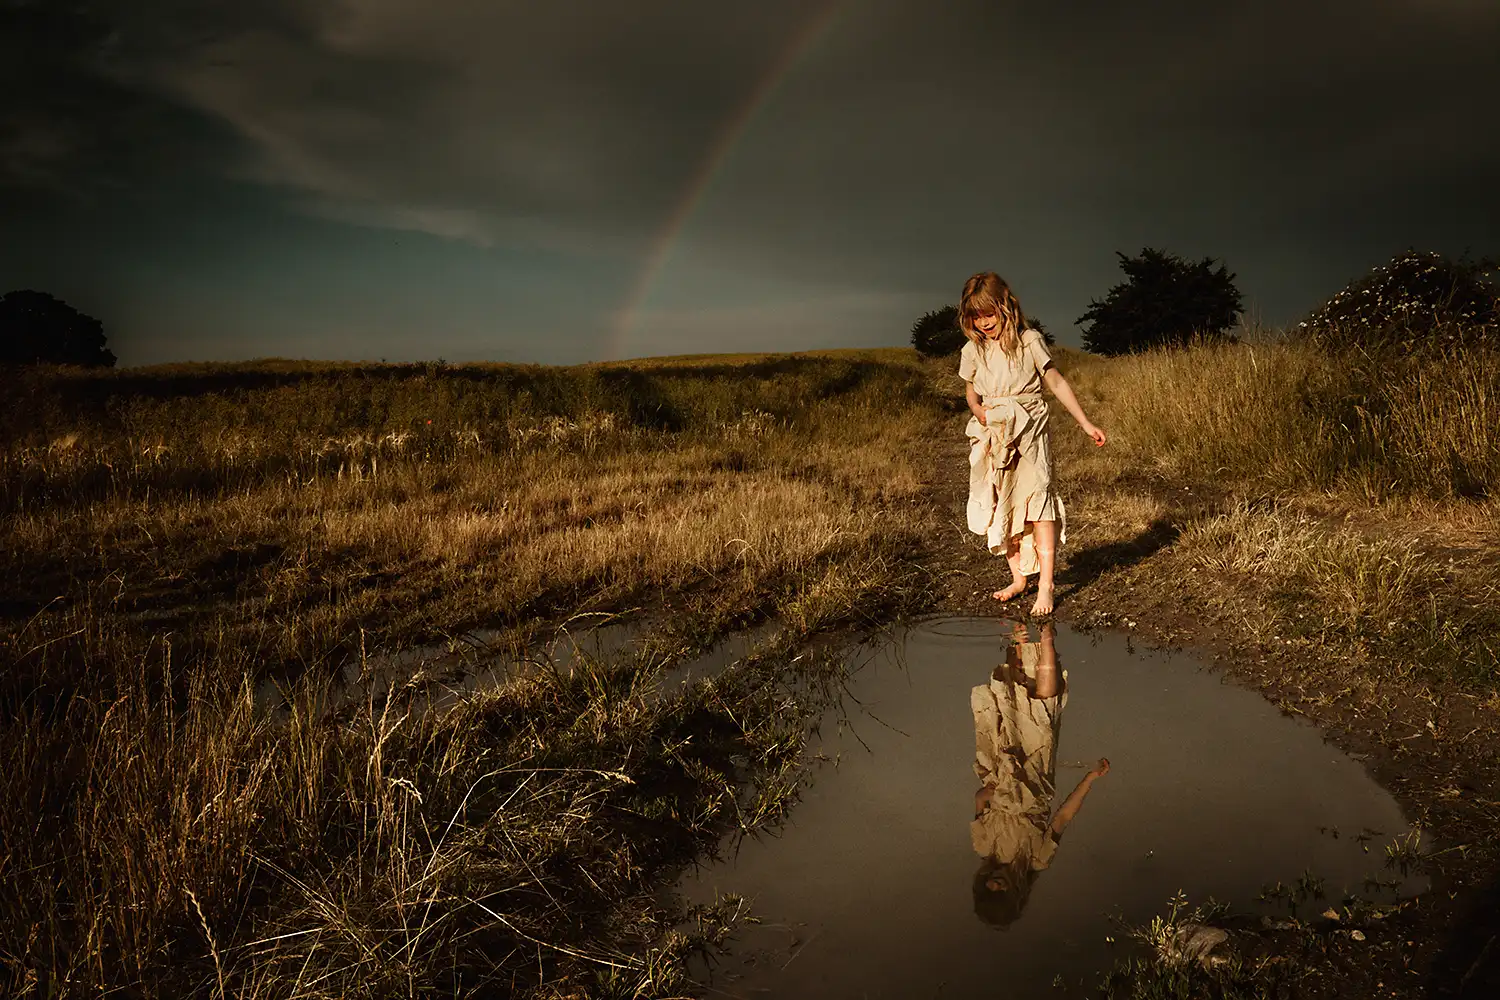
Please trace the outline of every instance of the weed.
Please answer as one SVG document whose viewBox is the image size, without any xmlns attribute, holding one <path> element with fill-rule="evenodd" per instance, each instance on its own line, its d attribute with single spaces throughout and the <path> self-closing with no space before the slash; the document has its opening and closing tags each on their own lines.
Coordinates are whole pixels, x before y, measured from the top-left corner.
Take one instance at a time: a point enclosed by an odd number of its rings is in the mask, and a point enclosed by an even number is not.
<svg viewBox="0 0 1500 1000">
<path fill-rule="evenodd" d="M 1385 848 L 1386 866 L 1395 868 L 1404 876 L 1412 869 L 1420 865 L 1424 859 L 1425 853 L 1422 848 L 1422 832 L 1420 827 L 1415 827 L 1405 834 L 1397 835 Z"/>
</svg>

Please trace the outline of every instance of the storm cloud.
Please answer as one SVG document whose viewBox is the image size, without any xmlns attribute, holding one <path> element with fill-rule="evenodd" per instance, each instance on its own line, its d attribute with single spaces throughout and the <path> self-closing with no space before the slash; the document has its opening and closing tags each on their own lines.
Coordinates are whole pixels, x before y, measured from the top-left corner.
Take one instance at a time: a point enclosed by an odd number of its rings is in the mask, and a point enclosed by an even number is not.
<svg viewBox="0 0 1500 1000">
<path fill-rule="evenodd" d="M 1466 0 L 1233 4 L 1152 3 L 1085 11 L 1075 5 L 770 2 L 757 4 L 335 0 L 257 4 L 147 0 L 64 4 L 8 1 L 2 10 L 4 82 L 13 98 L 0 115 L 0 199 L 9 222 L 0 281 L 54 289 L 104 320 L 123 362 L 278 354 L 578 361 L 609 354 L 902 343 L 914 315 L 948 301 L 970 271 L 996 268 L 1067 342 L 1072 321 L 1118 277 L 1114 253 L 1149 246 L 1225 259 L 1262 321 L 1288 323 L 1351 277 L 1408 245 L 1485 254 L 1500 226 L 1500 139 L 1489 122 L 1499 93 L 1500 7 Z M 638 307 L 632 343 L 617 340 L 622 311 Z"/>
</svg>

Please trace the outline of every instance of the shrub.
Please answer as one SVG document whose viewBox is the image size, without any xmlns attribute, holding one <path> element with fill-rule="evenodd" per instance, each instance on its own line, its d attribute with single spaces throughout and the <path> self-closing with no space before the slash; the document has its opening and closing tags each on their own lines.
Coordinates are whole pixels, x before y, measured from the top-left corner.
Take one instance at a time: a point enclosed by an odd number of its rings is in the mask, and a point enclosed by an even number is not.
<svg viewBox="0 0 1500 1000">
<path fill-rule="evenodd" d="M 1297 328 L 1322 346 L 1337 350 L 1359 347 L 1419 346 L 1440 344 L 1459 345 L 1500 340 L 1500 291 L 1486 276 L 1497 268 L 1493 261 L 1452 260 L 1437 253 L 1408 250 L 1352 282 L 1314 310 Z"/>
<path fill-rule="evenodd" d="M 1145 248 L 1139 257 L 1131 258 L 1116 252 L 1128 280 L 1111 288 L 1103 301 L 1092 301 L 1086 313 L 1075 322 L 1084 328 L 1084 346 L 1091 352 L 1109 355 L 1125 354 L 1150 347 L 1182 345 L 1196 338 L 1225 339 L 1224 332 L 1235 323 L 1241 311 L 1241 295 L 1223 264 L 1214 270 L 1212 257 L 1192 263 L 1168 253 Z"/>
</svg>

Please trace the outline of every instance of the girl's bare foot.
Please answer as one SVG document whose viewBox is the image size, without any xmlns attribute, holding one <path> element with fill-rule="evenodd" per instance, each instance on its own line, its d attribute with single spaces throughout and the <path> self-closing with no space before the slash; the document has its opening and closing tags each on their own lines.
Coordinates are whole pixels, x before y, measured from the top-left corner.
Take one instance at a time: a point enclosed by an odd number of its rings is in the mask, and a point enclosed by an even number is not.
<svg viewBox="0 0 1500 1000">
<path fill-rule="evenodd" d="M 1039 584 L 1037 597 L 1031 609 L 1031 614 L 1035 616 L 1044 616 L 1052 613 L 1054 609 L 1053 588 L 1049 586 L 1044 587 Z"/>
<path fill-rule="evenodd" d="M 1026 589 L 1026 581 L 1024 577 L 1015 580 L 1007 587 L 1001 590 L 995 591 L 992 595 L 993 599 L 1002 602 L 1009 601 L 1020 595 Z"/>
</svg>

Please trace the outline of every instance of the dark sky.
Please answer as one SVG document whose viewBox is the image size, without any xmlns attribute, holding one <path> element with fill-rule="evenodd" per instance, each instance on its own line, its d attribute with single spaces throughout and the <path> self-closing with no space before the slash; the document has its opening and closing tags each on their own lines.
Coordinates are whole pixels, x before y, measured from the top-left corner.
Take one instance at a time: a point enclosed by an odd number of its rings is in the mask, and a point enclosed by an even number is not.
<svg viewBox="0 0 1500 1000">
<path fill-rule="evenodd" d="M 1289 324 L 1354 277 L 1405 248 L 1500 255 L 1500 3 L 1495 0 L 1265 0 L 1253 4 L 924 2 L 920 0 L 591 0 L 0 0 L 0 289 L 38 287 L 103 320 L 121 364 L 263 356 L 576 362 L 613 356 L 902 344 L 920 313 L 952 301 L 969 273 L 994 268 L 1065 343 L 1079 342 L 1074 320 L 1121 277 L 1115 254 L 1150 247 L 1222 259 L 1237 276 L 1253 320 Z"/>
</svg>

